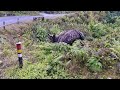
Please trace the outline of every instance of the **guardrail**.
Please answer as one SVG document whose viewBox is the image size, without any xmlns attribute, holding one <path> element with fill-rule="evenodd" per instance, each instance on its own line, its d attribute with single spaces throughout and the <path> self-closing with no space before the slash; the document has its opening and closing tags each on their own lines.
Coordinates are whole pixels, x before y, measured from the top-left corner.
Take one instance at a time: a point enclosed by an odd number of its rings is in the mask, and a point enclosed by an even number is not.
<svg viewBox="0 0 120 90">
<path fill-rule="evenodd" d="M 46 14 L 40 14 L 43 16 L 30 16 L 24 17 L 24 16 L 20 18 L 18 18 L 14 21 L 10 22 L 9 20 L 1 22 L 0 23 L 1 24 L 0 27 L 3 27 L 5 30 L 5 26 L 6 26 L 17 23 L 18 25 L 20 22 L 30 19 L 28 20 L 33 20 L 33 22 L 41 19 L 43 22 L 44 18 L 49 19 L 54 19 L 58 17 L 67 16 L 69 16 L 74 14 L 76 13 L 71 13 L 69 14 L 65 14 L 59 15 L 61 14 L 53 15 L 48 14 L 50 15 Z M 13 15 L 13 17 L 14 17 L 14 16 Z M 8 21 L 9 21 L 9 22 L 8 23 Z"/>
<path fill-rule="evenodd" d="M 9 20 L 5 22 L 4 20 L 3 22 L 0 26 L 1 28 L 2 26 L 4 30 L 5 29 L 5 25 L 6 26 L 17 23 L 18 24 L 19 24 L 27 19 L 25 16 L 24 19 L 17 18 L 17 19 L 13 21 L 14 20 Z M 33 22 L 38 20 L 42 20 L 43 22 L 44 18 L 43 16 L 32 16 L 34 17 L 29 17 L 29 20 L 33 20 Z M 13 22 L 10 22 L 11 21 Z"/>
</svg>

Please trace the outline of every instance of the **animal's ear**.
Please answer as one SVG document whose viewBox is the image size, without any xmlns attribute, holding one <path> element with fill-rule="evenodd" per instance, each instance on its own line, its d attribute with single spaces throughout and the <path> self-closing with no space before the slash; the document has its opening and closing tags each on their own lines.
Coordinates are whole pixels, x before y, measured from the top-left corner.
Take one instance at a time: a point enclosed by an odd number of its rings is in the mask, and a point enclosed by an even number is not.
<svg viewBox="0 0 120 90">
<path fill-rule="evenodd" d="M 48 37 L 52 37 L 52 35 L 50 34 L 48 34 Z"/>
<path fill-rule="evenodd" d="M 51 41 L 53 38 L 53 36 L 49 34 L 48 33 L 48 37 Z"/>
<path fill-rule="evenodd" d="M 56 34 L 54 32 L 53 37 L 56 37 Z"/>
</svg>

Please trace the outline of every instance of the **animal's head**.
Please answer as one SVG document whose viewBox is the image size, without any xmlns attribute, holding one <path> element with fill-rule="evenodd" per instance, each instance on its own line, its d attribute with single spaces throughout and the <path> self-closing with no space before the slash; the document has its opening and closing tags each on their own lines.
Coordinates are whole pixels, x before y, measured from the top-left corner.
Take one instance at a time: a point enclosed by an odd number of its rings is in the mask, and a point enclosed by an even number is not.
<svg viewBox="0 0 120 90">
<path fill-rule="evenodd" d="M 56 35 L 54 34 L 52 35 L 48 34 L 48 37 L 50 41 L 54 43 L 55 41 L 56 43 Z"/>
<path fill-rule="evenodd" d="M 83 40 L 85 39 L 85 35 L 81 32 L 80 33 L 80 39 Z"/>
</svg>

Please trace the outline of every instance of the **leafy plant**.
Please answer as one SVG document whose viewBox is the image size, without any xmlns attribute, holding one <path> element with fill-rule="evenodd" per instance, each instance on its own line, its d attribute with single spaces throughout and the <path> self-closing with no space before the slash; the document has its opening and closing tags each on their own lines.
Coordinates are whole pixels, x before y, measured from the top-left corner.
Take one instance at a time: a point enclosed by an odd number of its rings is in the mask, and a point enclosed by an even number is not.
<svg viewBox="0 0 120 90">
<path fill-rule="evenodd" d="M 95 38 L 101 38 L 101 37 L 106 35 L 107 34 L 109 30 L 108 30 L 107 26 L 104 25 L 100 23 L 96 24 L 94 24 L 90 25 L 90 31 L 92 32 L 92 36 Z"/>
<path fill-rule="evenodd" d="M 57 43 L 52 46 L 52 47 L 54 51 L 61 53 L 68 52 L 70 50 L 70 46 L 65 43 Z"/>
<path fill-rule="evenodd" d="M 108 23 L 112 23 L 113 25 L 116 21 L 116 17 L 120 16 L 120 12 L 118 11 L 108 11 L 105 13 L 107 13 L 105 17 L 104 16 L 104 20 Z"/>
<path fill-rule="evenodd" d="M 88 60 L 87 65 L 89 68 L 91 70 L 95 72 L 98 72 L 102 70 L 102 65 L 97 58 L 93 57 L 92 57 Z"/>
<path fill-rule="evenodd" d="M 56 24 L 51 27 L 53 28 L 50 28 L 50 32 L 57 34 L 58 34 L 62 31 L 61 30 L 58 24 Z"/>
<path fill-rule="evenodd" d="M 46 29 L 41 27 L 42 26 L 37 25 L 32 28 L 33 32 L 33 38 L 35 38 L 39 41 L 47 41 L 48 31 L 47 33 Z"/>
</svg>

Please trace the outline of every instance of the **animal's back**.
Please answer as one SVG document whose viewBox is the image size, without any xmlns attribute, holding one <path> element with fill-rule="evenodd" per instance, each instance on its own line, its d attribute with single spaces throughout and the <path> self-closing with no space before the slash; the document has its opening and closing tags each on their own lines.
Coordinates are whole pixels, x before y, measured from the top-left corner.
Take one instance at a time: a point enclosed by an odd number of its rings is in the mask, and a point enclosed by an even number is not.
<svg viewBox="0 0 120 90">
<path fill-rule="evenodd" d="M 77 30 L 70 30 L 66 31 L 62 33 L 58 36 L 58 40 L 56 41 L 60 42 L 64 42 L 69 44 L 70 42 L 70 44 L 74 42 L 76 39 L 80 39 L 81 32 Z"/>
</svg>

